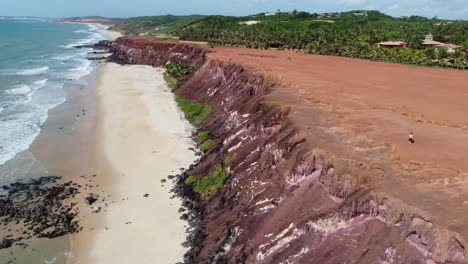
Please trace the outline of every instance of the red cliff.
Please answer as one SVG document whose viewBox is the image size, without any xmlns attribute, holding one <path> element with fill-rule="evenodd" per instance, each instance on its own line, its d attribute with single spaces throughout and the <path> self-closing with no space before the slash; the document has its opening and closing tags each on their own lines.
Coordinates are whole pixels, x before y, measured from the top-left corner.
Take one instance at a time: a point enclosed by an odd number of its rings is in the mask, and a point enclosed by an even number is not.
<svg viewBox="0 0 468 264">
<path fill-rule="evenodd" d="M 201 101 L 214 109 L 200 128 L 209 131 L 215 143 L 189 173 L 199 179 L 208 175 L 221 165 L 228 171 L 230 175 L 220 190 L 208 197 L 202 198 L 204 235 L 200 235 L 185 261 L 192 263 L 465 263 L 465 241 L 457 233 L 438 227 L 425 212 L 383 192 L 376 191 L 372 188 L 373 176 L 364 177 L 363 164 L 354 164 L 343 158 L 341 162 L 335 162 L 336 158 L 329 156 L 313 145 L 324 140 L 323 135 L 315 134 L 315 143 L 290 117 L 295 105 L 280 103 L 270 94 L 284 84 L 273 78 L 229 62 L 206 58 L 206 49 L 173 43 L 158 42 L 139 38 L 122 38 L 110 44 L 113 52 L 112 60 L 121 63 L 150 65 L 160 67 L 171 61 L 179 61 L 196 66 L 198 70 L 176 91 L 177 95 L 192 101 Z M 327 118 L 321 113 L 309 112 L 317 118 Z"/>
</svg>

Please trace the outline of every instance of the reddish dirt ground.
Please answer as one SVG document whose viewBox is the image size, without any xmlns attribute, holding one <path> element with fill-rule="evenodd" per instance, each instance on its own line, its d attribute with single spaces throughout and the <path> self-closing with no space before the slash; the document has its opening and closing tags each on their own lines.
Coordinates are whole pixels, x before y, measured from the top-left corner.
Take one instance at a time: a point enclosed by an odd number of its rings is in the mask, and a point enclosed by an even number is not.
<svg viewBox="0 0 468 264">
<path fill-rule="evenodd" d="M 307 133 L 308 142 L 337 165 L 350 166 L 349 171 L 374 190 L 387 193 L 421 210 L 440 225 L 459 233 L 468 241 L 468 84 L 468 72 L 393 64 L 344 58 L 298 54 L 291 51 L 273 51 L 232 48 L 216 48 L 209 51 L 208 58 L 238 63 L 280 81 L 283 85 L 277 88 L 268 96 L 270 101 L 291 107 L 290 118 Z M 411 130 L 415 135 L 416 144 L 410 145 L 407 138 Z"/>
</svg>

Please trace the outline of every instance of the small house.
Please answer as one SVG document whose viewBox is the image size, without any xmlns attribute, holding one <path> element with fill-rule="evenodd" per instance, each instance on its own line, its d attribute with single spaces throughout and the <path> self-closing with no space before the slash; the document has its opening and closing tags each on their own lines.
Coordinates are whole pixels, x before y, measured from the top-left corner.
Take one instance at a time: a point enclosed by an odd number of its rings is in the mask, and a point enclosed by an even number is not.
<svg viewBox="0 0 468 264">
<path fill-rule="evenodd" d="M 457 50 L 461 50 L 464 48 L 461 46 L 448 43 L 444 43 L 436 41 L 433 40 L 433 38 L 432 34 L 428 34 L 425 38 L 421 44 L 424 47 L 433 47 L 437 49 L 440 48 L 446 48 L 448 52 L 452 53 L 456 51 Z"/>
<path fill-rule="evenodd" d="M 388 42 L 383 42 L 377 43 L 378 48 L 379 47 L 390 48 L 405 48 L 407 45 L 407 43 L 400 41 L 386 41 Z"/>
</svg>

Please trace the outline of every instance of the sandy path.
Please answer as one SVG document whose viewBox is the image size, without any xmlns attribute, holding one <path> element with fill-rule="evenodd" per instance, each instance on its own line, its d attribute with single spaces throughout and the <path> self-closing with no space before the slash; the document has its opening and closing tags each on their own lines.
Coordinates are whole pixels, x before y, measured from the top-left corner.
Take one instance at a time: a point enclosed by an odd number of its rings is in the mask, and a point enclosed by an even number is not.
<svg viewBox="0 0 468 264">
<path fill-rule="evenodd" d="M 170 184 L 166 183 L 163 188 L 160 179 L 167 179 L 168 175 L 177 173 L 181 167 L 188 167 L 195 159 L 194 153 L 186 150 L 193 145 L 189 137 L 191 128 L 180 113 L 173 99 L 173 95 L 164 84 L 161 71 L 147 66 L 120 66 L 116 64 L 106 64 L 100 68 L 97 90 L 96 133 L 96 172 L 104 194 L 110 196 L 107 201 L 110 205 L 98 214 L 88 214 L 82 224 L 86 229 L 72 240 L 73 263 L 132 263 L 136 260 L 140 263 L 175 263 L 182 260 L 185 249 L 180 244 L 185 241 L 185 222 L 179 220 L 180 200 L 170 198 Z M 147 192 L 150 197 L 143 197 Z"/>
</svg>

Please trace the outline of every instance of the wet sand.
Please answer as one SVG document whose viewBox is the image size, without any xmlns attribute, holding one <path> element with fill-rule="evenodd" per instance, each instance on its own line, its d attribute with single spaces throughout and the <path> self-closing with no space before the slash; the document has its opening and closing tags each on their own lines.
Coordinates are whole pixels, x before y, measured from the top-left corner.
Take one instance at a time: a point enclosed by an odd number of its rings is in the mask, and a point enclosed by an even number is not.
<svg viewBox="0 0 468 264">
<path fill-rule="evenodd" d="M 92 214 L 89 207 L 83 206 L 82 212 L 83 218 L 80 224 L 84 227 L 84 231 L 72 237 L 72 263 L 133 263 L 136 259 L 140 263 L 174 263 L 182 260 L 185 249 L 181 245 L 185 240 L 185 222 L 179 219 L 178 209 L 182 203 L 177 199 L 170 199 L 170 183 L 160 183 L 171 174 L 177 174 L 180 168 L 187 168 L 195 159 L 194 152 L 186 150 L 194 145 L 190 139 L 191 127 L 179 111 L 162 77 L 162 71 L 148 66 L 120 66 L 116 64 L 104 64 L 99 69 L 96 91 L 96 121 L 93 133 L 94 141 L 93 167 L 96 175 L 95 184 L 99 185 L 99 194 L 106 197 L 105 203 L 101 203 L 102 209 L 100 213 Z"/>
</svg>

